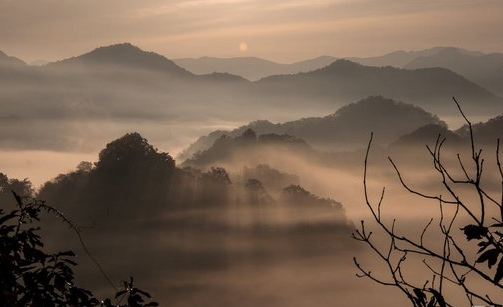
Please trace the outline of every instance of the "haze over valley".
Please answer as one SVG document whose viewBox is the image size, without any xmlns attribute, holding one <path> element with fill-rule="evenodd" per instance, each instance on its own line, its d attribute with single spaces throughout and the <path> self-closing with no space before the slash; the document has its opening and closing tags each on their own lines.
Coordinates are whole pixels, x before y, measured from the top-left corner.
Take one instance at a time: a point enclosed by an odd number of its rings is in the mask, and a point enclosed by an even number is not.
<svg viewBox="0 0 503 307">
<path fill-rule="evenodd" d="M 0 0 L 0 225 L 3 232 L 39 231 L 47 252 L 72 250 L 76 253 L 75 284 L 93 292 L 97 299 L 132 293 L 123 281 L 133 275 L 135 286 L 148 291 L 160 306 L 186 307 L 259 306 L 269 307 L 396 306 L 462 306 L 503 304 L 503 271 L 501 182 L 500 141 L 503 137 L 503 47 L 501 40 L 503 5 L 497 1 L 426 1 L 422 3 L 360 0 L 280 1 L 236 0 L 73 3 L 55 0 L 30 3 Z M 23 286 L 14 289 L 29 289 L 30 266 L 20 273 Z M 51 291 L 74 288 L 58 279 Z M 33 208 L 42 212 L 40 220 L 27 218 Z M 23 250 L 25 259 L 40 259 Z M 20 212 L 19 223 L 8 224 Z M 17 272 L 15 268 L 2 267 L 3 272 Z M 458 276 L 452 266 L 463 267 Z"/>
<path fill-rule="evenodd" d="M 267 76 L 257 81 L 251 82 L 227 70 L 225 65 L 208 74 L 193 74 L 161 55 L 146 51 L 127 43 L 97 48 L 83 55 L 40 66 L 31 66 L 12 56 L 1 54 L 2 101 L 3 117 L 1 135 L 2 154 L 8 156 L 12 150 L 61 152 L 81 153 L 87 159 L 108 141 L 127 132 L 137 131 L 147 136 L 165 150 L 177 155 L 198 138 L 214 130 L 229 130 L 256 120 L 266 120 L 277 123 L 308 117 L 326 116 L 346 105 L 377 95 L 418 106 L 444 120 L 455 130 L 461 123 L 450 100 L 454 92 L 464 108 L 475 120 L 486 120 L 501 111 L 502 98 L 486 88 L 470 80 L 468 76 L 443 68 L 422 68 L 410 70 L 390 66 L 399 66 L 400 52 L 378 58 L 360 59 L 361 63 L 380 65 L 386 60 L 386 67 L 368 66 L 341 59 L 317 64 L 306 69 L 299 67 L 289 71 L 288 75 Z M 479 53 L 450 48 L 434 48 L 412 54 L 418 59 L 423 59 L 425 54 L 455 52 L 474 57 L 482 57 Z M 74 166 L 78 161 L 74 160 L 44 175 L 46 180 Z M 368 126 L 359 140 L 350 140 L 347 136 L 343 142 L 354 142 L 348 147 L 361 146 Z M 7 166 L 15 176 L 28 177 L 27 169 L 19 173 Z M 487 72 L 484 77 L 479 75 L 478 79 L 488 80 L 494 77 L 493 72 Z M 387 136 L 387 142 L 394 141 Z"/>
</svg>

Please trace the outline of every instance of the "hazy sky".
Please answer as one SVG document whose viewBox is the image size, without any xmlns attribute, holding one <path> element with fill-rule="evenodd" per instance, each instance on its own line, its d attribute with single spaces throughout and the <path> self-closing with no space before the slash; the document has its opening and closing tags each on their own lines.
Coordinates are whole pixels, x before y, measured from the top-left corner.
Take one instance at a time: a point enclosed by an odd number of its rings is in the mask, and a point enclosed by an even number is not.
<svg viewBox="0 0 503 307">
<path fill-rule="evenodd" d="M 158 52 L 170 58 L 185 57 L 196 57 L 205 55 L 222 57 L 248 55 L 262 57 L 278 61 L 288 62 L 324 54 L 338 56 L 371 56 L 399 49 L 411 50 L 450 45 L 484 51 L 503 51 L 503 0 L 265 0 L 85 0 L 0 0 L 0 50 L 29 62 L 38 59 L 55 60 L 83 53 L 99 46 L 128 41 L 144 49 Z"/>
</svg>

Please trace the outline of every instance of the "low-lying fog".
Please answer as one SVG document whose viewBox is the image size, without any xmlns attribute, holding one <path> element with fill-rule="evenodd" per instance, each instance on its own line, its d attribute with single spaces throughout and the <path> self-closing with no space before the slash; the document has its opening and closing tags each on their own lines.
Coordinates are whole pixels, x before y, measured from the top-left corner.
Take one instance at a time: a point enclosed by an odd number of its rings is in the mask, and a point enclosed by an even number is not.
<svg viewBox="0 0 503 307">
<path fill-rule="evenodd" d="M 388 140 L 373 144 L 368 167 L 368 193 L 374 205 L 385 185 L 386 191 L 382 211 L 387 223 L 396 218 L 396 229 L 417 237 L 432 216 L 438 218 L 438 203 L 411 194 L 404 189 L 387 157 L 391 156 L 413 187 L 436 195 L 441 192 L 441 180 L 424 145 L 395 143 L 401 137 L 428 125 L 458 138 L 452 131 L 464 124 L 448 97 L 458 88 L 474 123 L 495 116 L 492 111 L 501 109 L 500 98 L 454 73 L 442 69 L 400 70 L 389 67 L 371 68 L 344 61 L 311 73 L 271 78 L 254 82 L 223 74 L 196 77 L 161 59 L 162 64 L 179 74 L 138 70 L 71 66 L 61 63 L 43 68 L 20 69 L 0 75 L 0 105 L 3 109 L 0 124 L 0 171 L 12 178 L 29 178 L 38 192 L 36 196 L 61 209 L 83 228 L 83 236 L 90 250 L 116 284 L 132 275 L 139 286 L 147 290 L 164 306 L 349 306 L 405 306 L 405 298 L 396 290 L 357 278 L 353 257 L 377 274 L 384 273 L 368 247 L 351 239 L 351 233 L 366 219 L 369 228 L 376 229 L 364 200 L 363 177 L 365 149 L 371 131 L 362 131 L 378 113 L 382 120 L 375 126 L 375 139 Z M 78 252 L 78 279 L 101 295 L 110 289 L 71 233 L 52 220 L 43 227 L 49 238 L 47 248 L 72 248 Z M 242 135 L 220 136 L 203 151 L 175 164 L 164 152 L 175 158 L 192 143 L 216 130 L 232 130 L 259 119 L 269 120 L 283 132 L 265 131 L 265 135 L 246 130 Z M 483 185 L 496 198 L 501 188 L 494 158 L 494 145 L 485 144 L 487 172 Z M 470 160 L 465 145 L 449 144 L 445 152 L 447 166 L 457 169 L 456 176 L 463 175 L 457 164 L 456 153 L 461 152 L 463 161 Z M 324 146 L 282 134 L 301 130 L 319 144 L 335 135 L 345 140 Z M 420 261 L 407 268 L 412 279 L 432 278 Z M 407 103 L 424 103 L 423 109 L 378 96 L 385 93 Z M 438 249 L 438 228 L 425 236 Z M 351 103 L 340 123 L 337 118 L 343 114 L 333 112 Z M 465 198 L 476 200 L 475 196 L 464 190 L 456 191 Z M 376 230 L 376 244 L 382 246 L 385 242 Z M 436 135 L 429 134 L 426 143 L 434 144 Z M 134 53 L 141 52 L 130 46 L 118 46 Z M 388 107 L 399 113 L 379 114 Z M 432 75 L 452 86 L 446 89 Z M 424 111 L 441 111 L 438 117 Z M 78 165 L 83 160 L 97 163 Z M 282 126 L 274 123 L 293 121 Z"/>
<path fill-rule="evenodd" d="M 276 151 L 275 154 L 263 152 L 259 153 L 267 163 L 285 172 L 299 175 L 299 183 L 314 194 L 333 198 L 342 203 L 348 221 L 336 222 L 340 217 L 328 207 L 318 211 L 313 207 L 293 208 L 281 203 L 257 208 L 234 204 L 223 208 L 202 208 L 186 211 L 176 211 L 140 222 L 117 227 L 102 225 L 84 231 L 84 236 L 91 250 L 114 281 L 133 275 L 138 285 L 147 289 L 162 303 L 173 306 L 256 306 L 260 304 L 268 306 L 327 306 L 341 305 L 354 307 L 363 306 L 403 306 L 407 304 L 402 294 L 395 290 L 356 277 L 352 258 L 357 257 L 359 262 L 374 272 L 385 276 L 385 272 L 369 249 L 351 239 L 350 234 L 361 219 L 367 220 L 369 230 L 376 231 L 376 239 L 379 243 L 384 237 L 371 220 L 363 198 L 362 176 L 363 164 L 350 161 L 345 165 L 331 169 L 301 160 L 294 155 Z M 407 192 L 401 187 L 390 165 L 386 165 L 385 156 L 378 150 L 372 153 L 369 165 L 369 193 L 372 201 L 376 204 L 382 187 L 386 185 L 386 196 L 381 210 L 387 221 L 397 218 L 396 229 L 417 238 L 431 216 L 438 217 L 438 204 L 434 201 L 423 201 Z M 397 163 L 403 170 L 405 179 L 416 188 L 434 193 L 438 191 L 438 178 L 428 167 L 428 159 L 421 160 L 416 154 L 413 159 L 398 158 Z M 64 242 L 73 242 L 71 246 L 65 245 L 79 251 L 79 276 L 84 283 L 100 293 L 110 291 L 97 270 L 71 235 Z M 225 165 L 235 183 L 239 183 L 238 175 L 249 162 L 247 159 Z M 420 277 L 430 278 L 425 267 L 419 261 L 406 272 L 414 281 Z M 438 248 L 438 230 L 432 226 L 431 234 L 425 240 Z M 148 216 L 148 212 L 142 211 L 138 204 L 142 216 Z M 274 190 L 269 189 L 270 194 L 276 198 Z M 495 299 L 501 298 L 496 291 Z"/>
<path fill-rule="evenodd" d="M 213 199 L 224 199 L 219 185 L 206 190 L 197 190 L 204 182 L 171 184 L 169 191 L 192 191 L 180 196 L 181 203 L 186 201 L 189 206 L 158 211 L 156 201 L 162 202 L 163 194 L 154 189 L 153 201 L 141 202 L 143 190 L 148 192 L 158 175 L 133 180 L 134 199 L 123 198 L 115 194 L 115 185 L 122 192 L 129 179 L 115 176 L 113 167 L 101 174 L 100 165 L 93 171 L 85 170 L 81 175 L 90 179 L 59 179 L 66 192 L 50 187 L 43 190 L 41 196 L 64 208 L 76 215 L 89 248 L 115 282 L 133 275 L 138 286 L 147 289 L 162 305 L 181 306 L 258 306 L 335 306 L 403 306 L 408 303 L 400 292 L 357 277 L 352 258 L 357 256 L 359 263 L 383 277 L 387 273 L 367 247 L 351 239 L 350 235 L 362 220 L 366 220 L 368 229 L 374 231 L 378 246 L 386 244 L 385 238 L 372 221 L 365 203 L 362 185 L 364 150 L 317 157 L 307 149 L 270 145 L 249 147 L 245 144 L 211 164 L 226 168 L 232 183 L 226 205 L 211 206 Z M 432 168 L 431 158 L 424 146 L 385 149 L 375 144 L 371 150 L 368 168 L 368 187 L 371 201 L 376 205 L 383 185 L 387 190 L 381 212 L 389 224 L 396 217 L 396 229 L 416 238 L 432 216 L 438 224 L 438 202 L 424 200 L 404 190 L 387 158 L 389 153 L 403 172 L 403 178 L 413 187 L 431 194 L 440 193 L 440 178 Z M 75 236 L 54 220 L 47 228 L 50 235 L 49 248 L 72 248 L 78 252 L 78 275 L 83 284 L 101 294 L 110 292 L 110 288 L 79 245 Z M 274 182 L 298 184 L 310 192 L 323 198 L 331 198 L 343 205 L 306 203 L 296 206 L 284 198 L 281 185 L 275 188 Z M 246 189 L 241 191 L 250 176 L 260 177 L 267 193 L 275 201 L 271 202 L 257 191 L 259 203 L 252 205 Z M 414 280 L 431 278 L 427 268 L 419 260 L 408 268 L 407 275 Z M 455 150 L 445 149 L 446 165 L 453 168 L 456 176 L 462 175 L 456 164 Z M 439 248 L 439 230 L 433 226 L 424 239 L 433 246 Z M 81 184 L 89 184 L 94 195 L 78 196 Z M 498 182 L 496 169 L 488 168 L 487 183 Z M 64 153 L 54 153 L 52 157 L 40 154 L 40 161 L 48 163 L 56 156 L 63 161 Z M 496 198 L 500 185 L 486 185 L 487 191 Z M 495 165 L 490 146 L 487 150 L 487 165 Z M 254 167 L 265 164 L 269 175 L 262 174 Z M 501 294 L 488 289 L 494 300 L 502 299 Z M 469 153 L 462 149 L 462 160 L 469 162 Z M 475 196 L 458 190 L 465 198 L 477 200 Z M 73 204 L 89 206 L 72 212 Z M 58 203 L 57 199 L 68 199 L 68 204 Z M 97 159 L 93 153 L 86 153 L 86 157 Z M 102 155 L 100 160 L 103 165 L 106 157 Z M 129 220 L 121 221 L 123 216 L 129 216 Z M 75 169 L 68 161 L 68 169 Z M 58 192 L 67 195 L 60 198 Z"/>
<path fill-rule="evenodd" d="M 122 121 L 89 119 L 75 120 L 21 121 L 15 124 L 3 120 L 0 124 L 3 136 L 9 134 L 1 141 L 2 145 L 0 149 L 0 170 L 11 177 L 18 178 L 29 178 L 36 188 L 37 187 L 63 173 L 73 170 L 82 161 L 97 161 L 99 151 L 109 142 L 129 132 L 139 132 L 160 150 L 168 153 L 174 157 L 190 144 L 201 136 L 216 130 L 228 130 L 245 123 L 245 121 L 226 121 L 217 119 L 173 120 L 164 122 L 145 119 L 135 119 Z"/>
<path fill-rule="evenodd" d="M 61 173 L 65 173 L 73 169 L 82 161 L 96 161 L 98 153 L 108 142 L 130 132 L 138 132 L 145 137 L 161 151 L 166 152 L 175 157 L 200 137 L 216 130 L 224 130 L 228 131 L 254 120 L 257 115 L 253 114 L 247 118 L 228 120 L 217 118 L 182 118 L 174 120 L 159 120 L 144 118 L 119 120 L 109 119 L 99 120 L 95 119 L 49 120 L 30 119 L 22 120 L 1 120 L 0 125 L 1 130 L 0 165 L 0 170 L 13 178 L 29 178 L 36 188 Z M 306 116 L 290 112 L 279 112 L 275 115 L 268 111 L 266 119 L 274 123 L 297 119 Z M 452 130 L 459 128 L 464 122 L 458 115 L 450 117 L 441 117 Z M 326 116 L 335 110 L 317 110 L 308 116 Z M 486 121 L 490 116 L 471 116 L 472 122 Z"/>
</svg>

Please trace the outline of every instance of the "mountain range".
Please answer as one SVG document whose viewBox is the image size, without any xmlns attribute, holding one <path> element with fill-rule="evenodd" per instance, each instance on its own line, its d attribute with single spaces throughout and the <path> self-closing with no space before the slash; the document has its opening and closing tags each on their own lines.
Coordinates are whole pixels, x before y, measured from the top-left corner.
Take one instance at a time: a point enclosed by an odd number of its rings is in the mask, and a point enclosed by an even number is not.
<svg viewBox="0 0 503 307">
<path fill-rule="evenodd" d="M 8 55 L 1 51 L 0 52 L 0 66 L 11 65 L 23 65 L 27 64 L 23 61 L 15 57 L 11 56 Z"/>
<path fill-rule="evenodd" d="M 414 51 L 403 51 L 405 50 L 394 51 L 383 55 L 371 57 L 350 57 L 346 58 L 346 59 L 368 66 L 391 66 L 399 68 L 404 68 L 411 62 L 420 57 L 426 57 L 433 56 L 446 50 L 455 50 L 460 53 L 464 54 L 468 56 L 475 56 L 484 55 L 481 52 L 468 50 L 460 48 L 452 47 L 434 47 L 426 49 Z"/>
<path fill-rule="evenodd" d="M 11 63 L 0 68 L 0 105 L 2 112 L 0 139 L 3 147 L 59 150 L 80 149 L 93 150 L 92 142 L 101 143 L 117 134 L 114 129 L 104 130 L 94 123 L 89 130 L 81 130 L 76 123 L 90 120 L 104 122 L 104 127 L 110 126 L 107 122 L 122 122 L 177 123 L 181 121 L 212 118 L 216 121 L 249 122 L 267 115 L 269 121 L 290 121 L 300 117 L 329 113 L 350 101 L 357 101 L 369 96 L 380 95 L 419 106 L 428 112 L 441 116 L 454 114 L 457 110 L 450 101 L 452 96 L 456 96 L 467 113 L 488 116 L 503 113 L 503 99 L 459 74 L 445 68 L 429 68 L 411 69 L 365 66 L 348 60 L 340 59 L 325 67 L 306 72 L 266 77 L 252 82 L 242 77 L 228 73 L 194 74 L 161 55 L 143 50 L 128 43 L 98 48 L 82 55 L 41 66 L 32 66 L 1 53 L 0 63 Z M 331 61 L 331 58 L 320 58 L 315 61 Z"/>
<path fill-rule="evenodd" d="M 203 151 L 211 147 L 215 141 L 220 140 L 223 136 L 236 137 L 251 129 L 260 136 L 272 133 L 282 135 L 289 135 L 303 139 L 317 148 L 337 151 L 354 149 L 364 147 L 367 143 L 371 132 L 375 133 L 375 142 L 382 145 L 386 145 L 396 140 L 401 136 L 411 132 L 423 126 L 431 124 L 446 127 L 445 123 L 436 116 L 410 104 L 399 102 L 379 96 L 372 96 L 345 106 L 339 109 L 334 113 L 324 117 L 313 117 L 275 124 L 265 120 L 255 121 L 230 131 L 218 130 L 200 138 L 179 155 L 179 159 L 183 160 L 189 158 L 198 152 Z"/>
<path fill-rule="evenodd" d="M 414 69 L 430 67 L 443 67 L 464 76 L 478 84 L 490 90 L 496 94 L 502 96 L 503 94 L 503 53 L 479 54 L 467 53 L 460 49 L 454 48 L 445 48 L 434 54 L 418 56 L 403 67 L 409 69 Z"/>
<path fill-rule="evenodd" d="M 193 75 L 177 65 L 172 61 L 157 53 L 144 51 L 139 48 L 128 43 L 123 43 L 104 47 L 100 47 L 82 55 L 55 62 L 46 64 L 46 68 L 75 68 L 79 66 L 84 67 L 93 67 L 114 66 L 118 68 L 127 68 L 173 74 L 180 77 Z"/>
<path fill-rule="evenodd" d="M 292 74 L 311 71 L 322 68 L 331 64 L 341 58 L 327 55 L 323 55 L 318 57 L 288 64 L 280 63 L 256 57 L 245 57 L 223 58 L 208 57 L 192 58 L 181 58 L 173 60 L 176 64 L 195 74 L 206 74 L 214 72 L 224 72 L 239 75 L 253 81 L 273 75 Z M 417 51 L 394 51 L 383 55 L 368 57 L 344 57 L 344 59 L 367 66 L 374 66 L 378 67 L 389 66 L 400 68 L 404 68 L 411 62 L 420 57 L 426 57 L 435 55 L 444 50 L 455 50 L 467 56 L 479 56 L 484 54 L 476 51 L 471 51 L 459 48 L 449 47 L 435 47 Z"/>
<path fill-rule="evenodd" d="M 382 67 L 364 66 L 360 64 L 346 60 L 338 60 L 329 66 L 307 73 L 300 73 L 293 75 L 281 75 L 264 78 L 254 83 L 258 95 L 265 96 L 288 95 L 291 101 L 318 101 L 326 104 L 335 99 L 356 100 L 373 95 L 381 95 L 420 106 L 431 112 L 441 115 L 452 110 L 451 106 L 448 101 L 455 95 L 469 112 L 478 112 L 484 110 L 491 112 L 501 112 L 501 98 L 462 76 L 444 68 L 426 68 L 411 70 L 396 68 L 390 66 Z"/>
<path fill-rule="evenodd" d="M 215 72 L 228 73 L 241 76 L 251 81 L 255 81 L 268 76 L 274 75 L 291 74 L 315 70 L 333 63 L 337 58 L 330 56 L 322 56 L 315 58 L 289 64 L 283 64 L 255 57 L 216 58 L 215 57 L 187 58 L 174 59 L 173 61 L 180 66 L 195 74 L 209 74 Z"/>
<path fill-rule="evenodd" d="M 292 135 L 275 133 L 270 130 L 257 134 L 251 127 L 256 127 L 258 131 L 264 127 L 253 123 L 225 134 L 215 133 L 205 138 L 206 143 L 212 137 L 220 135 L 212 144 L 199 150 L 193 154 L 180 165 L 187 167 L 193 167 L 205 169 L 218 165 L 234 171 L 263 163 L 277 167 L 290 167 L 289 172 L 295 169 L 316 168 L 353 172 L 360 167 L 365 154 L 365 147 L 368 143 L 370 135 L 361 147 L 349 149 L 336 148 L 329 150 L 314 146 L 300 138 Z M 391 156 L 395 159 L 410 164 L 410 168 L 423 168 L 431 163 L 431 158 L 426 150 L 425 145 L 433 150 L 436 142 L 442 142 L 442 152 L 447 152 L 445 160 L 449 160 L 458 155 L 465 157 L 470 157 L 470 137 L 468 125 L 456 130 L 449 130 L 446 125 L 441 122 L 431 122 L 408 132 L 404 132 L 388 144 L 376 143 L 383 131 L 375 132 L 372 145 L 374 153 L 377 151 L 380 158 L 372 165 L 389 166 L 389 161 L 383 157 Z M 473 125 L 473 132 L 476 146 L 492 151 L 497 143 L 503 136 L 503 116 L 498 116 L 485 122 L 478 123 Z M 348 131 L 353 127 L 346 123 L 345 127 Z M 196 145 L 203 146 L 196 142 L 190 149 L 194 149 Z"/>
<path fill-rule="evenodd" d="M 397 68 L 416 69 L 420 68 L 437 67 L 446 68 L 461 75 L 503 97 L 503 53 L 497 53 L 485 54 L 481 52 L 452 47 L 435 47 L 416 51 L 395 51 L 380 56 L 368 57 L 346 57 L 346 59 L 362 65 L 379 67 L 392 66 Z M 283 64 L 254 57 L 222 58 L 202 57 L 196 59 L 192 58 L 174 59 L 176 64 L 196 74 L 205 74 L 213 72 L 225 72 L 242 76 L 250 80 L 256 80 L 274 75 L 291 74 L 316 70 L 334 63 L 338 58 L 331 56 L 320 56 L 320 57 L 289 64 Z"/>
</svg>

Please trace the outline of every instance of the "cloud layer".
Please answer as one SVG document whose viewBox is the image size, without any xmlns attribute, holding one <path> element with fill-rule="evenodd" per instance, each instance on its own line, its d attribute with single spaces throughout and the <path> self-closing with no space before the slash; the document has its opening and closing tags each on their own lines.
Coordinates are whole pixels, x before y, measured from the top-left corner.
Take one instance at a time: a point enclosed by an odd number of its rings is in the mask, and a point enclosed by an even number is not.
<svg viewBox="0 0 503 307">
<path fill-rule="evenodd" d="M 453 45 L 485 51 L 502 51 L 503 47 L 499 38 L 503 22 L 500 17 L 503 13 L 503 3 L 493 0 L 469 1 L 465 0 L 423 1 L 318 0 L 309 2 L 294 0 L 273 1 L 250 0 L 128 1 L 99 1 L 71 2 L 59 0 L 29 1 L 0 0 L 0 39 L 3 51 L 30 61 L 42 58 L 53 60 L 84 52 L 97 46 L 123 41 L 129 41 L 146 49 L 154 50 L 171 58 L 180 57 L 194 57 L 206 55 L 223 57 L 240 55 L 239 44 L 245 41 L 248 45 L 248 54 L 286 62 L 324 54 L 340 56 L 367 56 L 398 49 L 418 49 L 439 45 Z"/>
</svg>

